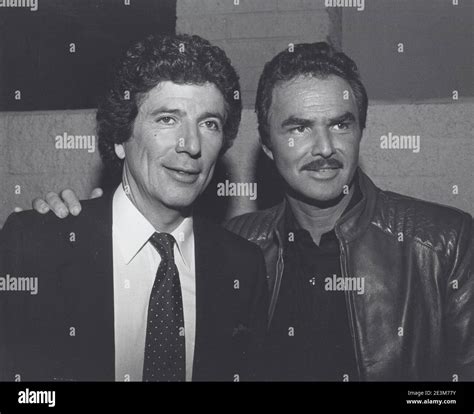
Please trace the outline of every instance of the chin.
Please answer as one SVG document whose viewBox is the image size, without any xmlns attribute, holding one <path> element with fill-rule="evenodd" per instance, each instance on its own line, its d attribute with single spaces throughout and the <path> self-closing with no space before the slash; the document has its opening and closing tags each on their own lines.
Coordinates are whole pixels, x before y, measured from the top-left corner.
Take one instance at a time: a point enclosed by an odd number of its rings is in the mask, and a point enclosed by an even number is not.
<svg viewBox="0 0 474 414">
<path fill-rule="evenodd" d="M 178 210 L 187 209 L 191 207 L 195 202 L 197 197 L 193 197 L 188 194 L 185 196 L 179 197 L 176 197 L 176 196 L 168 198 L 164 204 L 169 208 Z"/>
<path fill-rule="evenodd" d="M 308 191 L 308 187 L 299 189 L 298 193 L 305 199 L 309 201 L 318 202 L 327 202 L 333 200 L 337 198 L 341 195 L 342 191 L 342 187 L 337 189 L 332 188 L 330 189 L 315 189 L 312 191 Z"/>
<path fill-rule="evenodd" d="M 333 200 L 334 200 L 340 196 L 341 192 L 337 193 L 333 193 L 327 194 L 326 193 L 320 194 L 322 193 L 306 195 L 306 198 L 315 202 L 327 202 Z"/>
</svg>

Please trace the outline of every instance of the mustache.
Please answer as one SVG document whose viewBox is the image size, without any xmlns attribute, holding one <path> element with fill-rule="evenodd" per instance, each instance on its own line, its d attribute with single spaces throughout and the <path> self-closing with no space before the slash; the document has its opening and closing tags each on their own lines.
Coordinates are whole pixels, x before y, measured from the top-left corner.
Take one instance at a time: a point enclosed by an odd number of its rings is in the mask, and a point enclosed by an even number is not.
<svg viewBox="0 0 474 414">
<path fill-rule="evenodd" d="M 304 165 L 301 169 L 304 170 L 316 171 L 322 169 L 326 169 L 343 168 L 343 166 L 342 162 L 334 158 L 327 159 L 321 158 L 314 160 Z"/>
</svg>

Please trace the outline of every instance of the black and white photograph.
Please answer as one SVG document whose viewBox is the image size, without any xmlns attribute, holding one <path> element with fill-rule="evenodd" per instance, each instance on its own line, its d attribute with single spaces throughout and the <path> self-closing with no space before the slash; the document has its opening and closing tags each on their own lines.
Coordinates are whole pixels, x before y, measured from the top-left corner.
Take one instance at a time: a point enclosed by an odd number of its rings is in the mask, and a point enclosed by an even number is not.
<svg viewBox="0 0 474 414">
<path fill-rule="evenodd" d="M 83 409 L 72 396 L 79 389 L 98 395 L 136 394 L 135 404 L 182 389 L 170 383 L 235 383 L 222 389 L 232 394 L 242 381 L 256 393 L 270 395 L 285 389 L 311 394 L 334 409 L 351 398 L 353 408 L 392 407 L 398 412 L 474 412 L 474 227 L 474 0 L 0 0 L 0 412 Z M 189 384 L 186 391 L 207 392 Z"/>
</svg>

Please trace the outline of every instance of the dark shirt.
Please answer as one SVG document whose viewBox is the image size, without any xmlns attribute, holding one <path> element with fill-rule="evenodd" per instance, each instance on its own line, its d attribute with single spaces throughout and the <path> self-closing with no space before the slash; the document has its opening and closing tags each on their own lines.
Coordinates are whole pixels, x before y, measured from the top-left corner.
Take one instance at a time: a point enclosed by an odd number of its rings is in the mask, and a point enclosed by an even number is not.
<svg viewBox="0 0 474 414">
<path fill-rule="evenodd" d="M 314 243 L 310 234 L 298 224 L 288 203 L 285 215 L 286 244 L 284 251 L 284 270 L 278 300 L 269 333 L 267 350 L 269 358 L 268 367 L 269 379 L 275 381 L 330 381 L 357 380 L 357 373 L 354 347 L 351 335 L 344 291 L 325 290 L 326 278 L 341 277 L 339 242 L 334 230 L 322 235 L 319 246 Z M 356 184 L 354 193 L 345 212 L 352 208 L 361 198 L 360 190 Z"/>
</svg>

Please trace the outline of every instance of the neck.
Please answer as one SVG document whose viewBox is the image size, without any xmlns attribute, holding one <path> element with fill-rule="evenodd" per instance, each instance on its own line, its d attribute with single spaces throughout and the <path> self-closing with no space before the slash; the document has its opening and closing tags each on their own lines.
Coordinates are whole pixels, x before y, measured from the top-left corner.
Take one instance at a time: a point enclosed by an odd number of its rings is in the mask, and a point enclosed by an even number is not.
<svg viewBox="0 0 474 414">
<path fill-rule="evenodd" d="M 189 210 L 179 210 L 170 208 L 155 200 L 143 192 L 139 191 L 138 186 L 131 175 L 125 162 L 123 170 L 122 183 L 125 193 L 134 205 L 153 226 L 157 231 L 170 233 L 176 229 L 189 214 Z"/>
<path fill-rule="evenodd" d="M 296 198 L 287 193 L 286 198 L 299 225 L 310 233 L 314 242 L 319 245 L 322 235 L 334 229 L 336 223 L 343 213 L 352 198 L 354 191 L 354 186 L 351 186 L 348 194 L 342 194 L 334 200 L 322 202 L 323 203 L 311 202 Z"/>
</svg>

